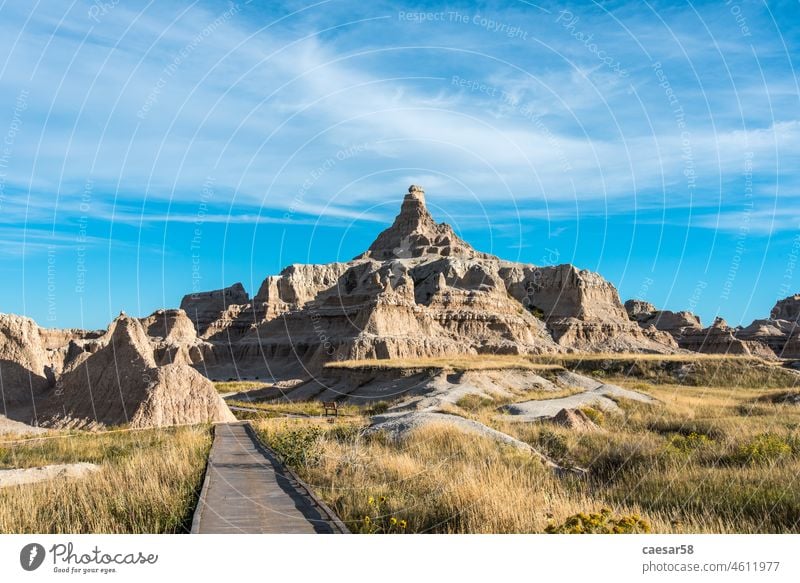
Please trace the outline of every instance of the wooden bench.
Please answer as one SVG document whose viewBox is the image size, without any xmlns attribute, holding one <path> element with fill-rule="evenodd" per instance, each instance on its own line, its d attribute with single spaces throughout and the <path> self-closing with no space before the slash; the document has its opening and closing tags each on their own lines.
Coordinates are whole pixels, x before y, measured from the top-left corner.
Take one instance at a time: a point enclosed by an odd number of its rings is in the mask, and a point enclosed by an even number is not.
<svg viewBox="0 0 800 583">
<path fill-rule="evenodd" d="M 329 411 L 333 416 L 338 416 L 338 403 L 334 401 L 330 401 L 328 402 L 323 402 L 324 411 L 324 415 L 327 417 L 329 415 Z"/>
</svg>

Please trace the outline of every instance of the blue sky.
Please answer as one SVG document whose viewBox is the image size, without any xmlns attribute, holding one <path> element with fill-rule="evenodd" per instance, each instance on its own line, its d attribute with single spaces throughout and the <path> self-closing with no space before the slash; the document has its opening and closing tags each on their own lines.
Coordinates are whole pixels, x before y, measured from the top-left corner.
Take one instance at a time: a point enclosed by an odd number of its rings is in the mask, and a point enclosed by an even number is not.
<svg viewBox="0 0 800 583">
<path fill-rule="evenodd" d="M 800 291 L 800 89 L 796 68 L 800 46 L 800 5 L 796 2 L 653 2 L 555 3 L 239 2 L 4 2 L 0 7 L 0 271 L 0 311 L 26 314 L 46 326 L 100 328 L 122 309 L 135 316 L 178 305 L 183 294 L 240 282 L 253 294 L 264 277 L 291 263 L 346 260 L 361 252 L 392 219 L 409 184 L 424 184 L 430 209 L 480 250 L 532 264 L 570 263 L 599 272 L 617 286 L 623 299 L 638 297 L 670 309 L 693 309 L 708 323 L 718 314 L 735 324 L 766 316 L 776 299 Z"/>
</svg>

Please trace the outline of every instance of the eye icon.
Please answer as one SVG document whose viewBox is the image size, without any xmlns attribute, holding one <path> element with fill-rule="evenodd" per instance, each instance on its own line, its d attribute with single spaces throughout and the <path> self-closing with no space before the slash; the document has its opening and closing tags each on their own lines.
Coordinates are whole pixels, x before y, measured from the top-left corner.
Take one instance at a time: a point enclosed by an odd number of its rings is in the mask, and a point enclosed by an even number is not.
<svg viewBox="0 0 800 583">
<path fill-rule="evenodd" d="M 30 543 L 23 547 L 20 553 L 20 563 L 23 569 L 27 571 L 33 571 L 39 568 L 43 563 L 46 554 L 43 546 L 37 543 Z"/>
</svg>

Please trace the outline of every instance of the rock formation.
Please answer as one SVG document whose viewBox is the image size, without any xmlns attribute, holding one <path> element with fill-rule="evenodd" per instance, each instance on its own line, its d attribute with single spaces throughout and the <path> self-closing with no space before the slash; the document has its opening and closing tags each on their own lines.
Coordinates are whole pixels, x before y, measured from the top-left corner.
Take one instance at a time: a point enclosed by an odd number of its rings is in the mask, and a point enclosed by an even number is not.
<svg viewBox="0 0 800 583">
<path fill-rule="evenodd" d="M 110 326 L 106 334 L 98 341 L 100 348 L 94 352 L 84 352 L 77 356 L 58 380 L 42 411 L 37 412 L 36 420 L 38 424 L 60 427 L 90 427 L 126 424 L 131 427 L 144 427 L 234 420 L 233 416 L 214 388 L 211 382 L 185 363 L 160 366 L 156 363 L 153 347 L 140 320 L 121 315 Z"/>
<path fill-rule="evenodd" d="M 770 316 L 770 320 L 781 320 L 796 323 L 800 320 L 800 295 L 796 294 L 778 301 L 771 311 Z"/>
<path fill-rule="evenodd" d="M 580 409 L 561 409 L 552 419 L 553 423 L 573 430 L 577 432 L 595 432 L 601 429 Z"/>
<path fill-rule="evenodd" d="M 0 385 L 3 409 L 0 413 L 7 413 L 7 409 L 15 409 L 20 407 L 34 408 L 37 401 L 41 399 L 43 391 L 51 384 L 52 378 L 48 379 L 52 374 L 47 359 L 46 350 L 39 332 L 39 328 L 33 320 L 20 316 L 5 314 L 0 314 Z"/>
<path fill-rule="evenodd" d="M 723 318 L 717 318 L 711 326 L 703 328 L 699 318 L 691 312 L 685 311 L 675 312 L 667 310 L 657 310 L 652 304 L 638 300 L 629 300 L 624 304 L 629 317 L 644 328 L 651 327 L 670 334 L 680 348 L 697 352 L 713 354 L 747 355 L 771 359 L 775 359 L 775 354 L 767 344 L 740 336 L 739 329 L 731 328 Z"/>
<path fill-rule="evenodd" d="M 377 236 L 367 251 L 348 262 L 319 265 L 291 265 L 279 275 L 266 278 L 252 300 L 239 284 L 230 288 L 185 297 L 181 305 L 195 324 L 200 335 L 214 345 L 215 364 L 209 366 L 209 374 L 216 377 L 305 375 L 332 360 L 376 358 L 425 357 L 488 353 L 535 353 L 582 350 L 670 352 L 678 348 L 671 336 L 653 327 L 642 328 L 629 319 L 614 287 L 599 275 L 567 265 L 540 267 L 509 262 L 475 250 L 444 224 L 437 224 L 426 208 L 423 188 L 412 184 L 392 225 Z"/>
<path fill-rule="evenodd" d="M 661 331 L 667 332 L 678 340 L 683 334 L 701 330 L 702 326 L 699 317 L 688 311 L 675 312 L 667 310 L 657 310 L 651 303 L 638 300 L 628 300 L 624 305 L 629 318 L 635 321 L 644 328 L 652 326 Z"/>
<path fill-rule="evenodd" d="M 775 354 L 764 344 L 747 340 L 742 340 L 736 336 L 736 329 L 730 327 L 724 319 L 718 317 L 711 326 L 703 329 L 684 332 L 679 341 L 679 345 L 692 351 L 715 354 L 749 355 L 767 358 L 775 358 Z"/>
<path fill-rule="evenodd" d="M 800 358 L 800 326 L 798 320 L 800 316 L 800 295 L 793 295 L 778 301 L 771 311 L 769 319 L 754 320 L 749 326 L 737 330 L 736 335 L 743 340 L 760 343 L 767 346 L 781 358 L 796 359 Z"/>
<path fill-rule="evenodd" d="M 183 298 L 180 307 L 195 324 L 198 334 L 205 338 L 222 332 L 234 323 L 243 310 L 249 305 L 249 296 L 240 282 L 229 287 L 214 291 L 189 294 Z"/>
<path fill-rule="evenodd" d="M 437 224 L 428 211 L 425 202 L 425 192 L 419 185 L 411 185 L 401 205 L 401 209 L 392 226 L 381 233 L 364 254 L 358 258 L 369 258 L 380 261 L 395 259 L 419 258 L 428 255 L 436 255 L 444 257 L 457 256 L 464 258 L 494 258 L 486 254 L 479 253 L 456 235 L 450 226 L 445 223 Z"/>
<path fill-rule="evenodd" d="M 155 312 L 149 316 L 140 320 L 154 348 L 155 359 L 159 365 L 176 364 L 205 365 L 214 363 L 214 350 L 213 345 L 199 338 L 194 324 L 183 309 L 167 310 L 162 309 Z"/>
</svg>

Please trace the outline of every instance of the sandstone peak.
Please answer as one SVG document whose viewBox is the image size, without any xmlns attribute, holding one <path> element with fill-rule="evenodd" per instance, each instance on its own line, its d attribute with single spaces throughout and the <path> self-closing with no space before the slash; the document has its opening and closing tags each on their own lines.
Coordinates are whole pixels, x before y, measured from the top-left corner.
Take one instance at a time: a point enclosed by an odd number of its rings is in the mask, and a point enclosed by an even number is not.
<svg viewBox="0 0 800 583">
<path fill-rule="evenodd" d="M 418 185 L 411 185 L 408 189 L 408 193 L 405 198 L 412 198 L 418 200 L 424 207 L 425 203 L 425 192 L 423 187 Z"/>
<path fill-rule="evenodd" d="M 774 320 L 785 320 L 795 322 L 800 321 L 800 294 L 794 294 L 777 302 L 771 311 L 770 317 Z"/>
<path fill-rule="evenodd" d="M 725 319 L 721 317 L 716 317 L 710 328 L 721 330 L 729 330 L 730 327 Z"/>
<path fill-rule="evenodd" d="M 451 227 L 445 223 L 436 223 L 427 208 L 424 189 L 418 185 L 411 185 L 401 204 L 400 212 L 396 217 L 392 226 L 382 232 L 372 244 L 367 252 L 359 257 L 380 260 L 415 258 L 431 255 L 437 256 L 489 257 L 476 251 L 467 243 L 457 236 Z"/>
</svg>

